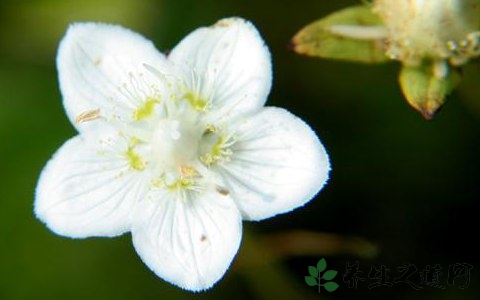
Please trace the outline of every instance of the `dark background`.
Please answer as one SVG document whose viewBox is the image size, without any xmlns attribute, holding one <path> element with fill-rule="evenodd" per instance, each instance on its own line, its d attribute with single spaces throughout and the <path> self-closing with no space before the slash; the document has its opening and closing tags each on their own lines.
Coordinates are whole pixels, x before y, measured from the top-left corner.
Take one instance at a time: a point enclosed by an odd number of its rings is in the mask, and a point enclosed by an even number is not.
<svg viewBox="0 0 480 300">
<path fill-rule="evenodd" d="M 253 0 L 204 1 L 200 0 L 96 0 L 78 1 L 42 0 L 16 1 L 0 0 L 0 299 L 246 299 L 350 299 L 477 299 L 480 281 L 477 239 L 480 187 L 480 88 L 475 74 L 479 65 L 470 66 L 459 89 L 454 92 L 441 112 L 431 121 L 426 121 L 403 100 L 396 79 L 400 64 L 394 63 L 374 66 L 299 57 L 289 50 L 289 39 L 306 24 L 358 1 L 299 0 L 295 1 Z M 291 213 L 257 223 L 245 223 L 244 243 L 236 260 L 225 276 L 213 289 L 201 294 L 191 294 L 165 283 L 146 268 L 134 252 L 129 235 L 114 239 L 71 240 L 54 235 L 33 216 L 34 188 L 40 171 L 53 152 L 75 132 L 64 114 L 58 89 L 54 57 L 57 45 L 69 22 L 88 20 L 119 23 L 152 39 L 160 50 L 166 51 L 197 27 L 208 25 L 225 16 L 241 16 L 255 23 L 273 53 L 274 83 L 268 104 L 286 108 L 307 121 L 318 134 L 329 152 L 333 168 L 330 182 L 319 195 L 306 206 Z M 400 275 L 399 268 L 407 261 L 419 269 L 409 280 L 420 284 L 419 272 L 428 265 L 438 264 L 442 267 L 441 284 L 445 286 L 444 290 L 428 287 L 418 292 L 403 282 L 390 287 L 368 288 L 375 280 L 367 279 L 359 284 L 357 289 L 349 289 L 341 279 L 347 262 L 359 261 L 363 277 L 367 277 L 371 266 L 390 268 L 389 282 Z M 321 257 L 326 257 L 328 268 L 340 271 L 335 280 L 340 286 L 336 292 L 318 294 L 316 288 L 307 286 L 304 281 L 308 265 L 315 265 Z M 447 285 L 448 266 L 455 263 L 468 263 L 473 266 L 470 287 L 461 290 L 464 279 L 457 279 L 454 286 Z M 310 231 L 313 236 L 288 235 L 291 230 Z"/>
</svg>

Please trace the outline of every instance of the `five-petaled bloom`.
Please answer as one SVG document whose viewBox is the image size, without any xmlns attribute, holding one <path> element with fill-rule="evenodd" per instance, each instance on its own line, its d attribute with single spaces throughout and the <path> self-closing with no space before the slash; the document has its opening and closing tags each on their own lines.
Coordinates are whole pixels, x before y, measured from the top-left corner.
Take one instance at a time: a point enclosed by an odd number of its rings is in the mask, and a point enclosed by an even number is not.
<svg viewBox="0 0 480 300">
<path fill-rule="evenodd" d="M 79 134 L 65 143 L 47 164 L 40 177 L 36 191 L 35 214 L 55 233 L 74 238 L 101 236 L 113 237 L 131 231 L 134 247 L 141 258 L 152 271 L 165 280 L 188 290 L 197 291 L 209 288 L 223 276 L 238 250 L 241 238 L 242 220 L 259 220 L 290 211 L 306 203 L 320 190 L 327 180 L 330 166 L 326 151 L 312 130 L 302 121 L 282 108 L 263 107 L 271 86 L 271 65 L 269 52 L 255 27 L 249 22 L 239 18 L 222 19 L 211 27 L 197 29 L 177 45 L 167 57 L 156 50 L 152 43 L 136 33 L 115 25 L 81 23 L 72 25 L 60 45 L 57 60 L 60 86 L 67 115 Z"/>
</svg>

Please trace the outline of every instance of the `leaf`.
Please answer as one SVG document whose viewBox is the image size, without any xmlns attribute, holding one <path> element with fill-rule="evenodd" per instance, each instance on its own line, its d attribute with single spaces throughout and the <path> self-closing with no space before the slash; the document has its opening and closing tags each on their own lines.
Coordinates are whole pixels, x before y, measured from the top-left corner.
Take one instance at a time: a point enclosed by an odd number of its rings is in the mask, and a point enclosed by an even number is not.
<svg viewBox="0 0 480 300">
<path fill-rule="evenodd" d="M 452 69 L 448 70 L 448 74 L 443 77 L 434 74 L 434 67 L 433 63 L 427 64 L 425 63 L 420 66 L 416 67 L 403 66 L 399 76 L 399 82 L 404 95 L 409 104 L 423 115 L 425 119 L 429 120 L 433 118 L 438 109 L 441 108 L 445 101 L 446 96 L 457 86 L 460 80 L 460 76 L 456 70 Z"/>
<path fill-rule="evenodd" d="M 302 29 L 293 37 L 292 42 L 294 51 L 303 55 L 334 59 L 345 60 L 366 63 L 377 63 L 384 62 L 389 60 L 385 53 L 385 41 L 386 31 L 379 17 L 372 12 L 371 8 L 363 5 L 359 5 L 347 8 L 331 14 L 306 26 Z"/>
<path fill-rule="evenodd" d="M 317 280 L 316 278 L 309 276 L 305 276 L 305 282 L 310 286 L 314 286 L 318 285 Z"/>
<path fill-rule="evenodd" d="M 334 291 L 339 287 L 337 283 L 333 282 L 328 282 L 323 285 L 325 289 L 329 292 L 333 292 Z"/>
<path fill-rule="evenodd" d="M 309 266 L 308 269 L 310 275 L 315 278 L 318 278 L 318 271 L 315 267 L 311 266 Z"/>
<path fill-rule="evenodd" d="M 327 280 L 331 280 L 336 276 L 338 272 L 334 270 L 329 270 L 327 271 L 323 274 L 322 279 Z"/>
<path fill-rule="evenodd" d="M 327 265 L 325 260 L 323 257 L 317 264 L 317 268 L 319 272 L 323 272 L 326 268 Z"/>
</svg>

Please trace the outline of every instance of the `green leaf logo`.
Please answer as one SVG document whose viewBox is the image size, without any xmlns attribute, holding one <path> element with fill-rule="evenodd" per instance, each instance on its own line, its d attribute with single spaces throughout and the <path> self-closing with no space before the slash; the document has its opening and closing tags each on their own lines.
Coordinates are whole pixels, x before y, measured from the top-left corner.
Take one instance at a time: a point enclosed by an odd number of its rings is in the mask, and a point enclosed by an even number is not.
<svg viewBox="0 0 480 300">
<path fill-rule="evenodd" d="M 309 266 L 308 269 L 310 276 L 305 276 L 305 282 L 310 286 L 318 286 L 318 292 L 321 293 L 321 287 L 324 287 L 326 291 L 331 292 L 335 291 L 339 287 L 338 284 L 330 280 L 334 279 L 338 272 L 334 270 L 330 270 L 324 271 L 326 270 L 327 265 L 326 260 L 323 258 L 319 260 L 316 267 L 312 266 Z M 322 274 L 321 272 L 326 271 Z"/>
</svg>

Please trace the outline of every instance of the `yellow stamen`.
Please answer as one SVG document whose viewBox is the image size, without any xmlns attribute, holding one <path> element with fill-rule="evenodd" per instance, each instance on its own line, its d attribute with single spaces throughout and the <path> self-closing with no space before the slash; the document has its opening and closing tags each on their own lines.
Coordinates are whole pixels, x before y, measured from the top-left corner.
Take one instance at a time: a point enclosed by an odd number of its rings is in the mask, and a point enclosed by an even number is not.
<svg viewBox="0 0 480 300">
<path fill-rule="evenodd" d="M 129 166 L 133 169 L 137 171 L 143 171 L 145 168 L 146 164 L 140 156 L 135 152 L 134 152 L 133 148 L 129 148 L 125 154 L 128 160 Z"/>
<path fill-rule="evenodd" d="M 133 115 L 133 119 L 136 121 L 140 121 L 145 119 L 149 117 L 153 114 L 154 110 L 154 106 L 160 101 L 157 99 L 151 98 L 149 97 L 141 106 L 134 111 Z"/>
<path fill-rule="evenodd" d="M 187 92 L 184 96 L 184 97 L 190 104 L 194 109 L 198 111 L 202 111 L 206 110 L 207 106 L 207 102 L 203 99 L 197 95 L 191 92 Z"/>
</svg>

